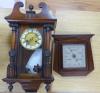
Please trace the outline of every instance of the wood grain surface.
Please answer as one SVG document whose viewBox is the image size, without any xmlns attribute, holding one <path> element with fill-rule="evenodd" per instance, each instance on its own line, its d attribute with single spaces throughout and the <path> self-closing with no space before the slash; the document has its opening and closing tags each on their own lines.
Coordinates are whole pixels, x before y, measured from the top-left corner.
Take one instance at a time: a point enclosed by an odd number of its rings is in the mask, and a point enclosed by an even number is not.
<svg viewBox="0 0 100 93">
<path fill-rule="evenodd" d="M 26 0 L 26 6 L 28 6 L 30 4 L 34 4 L 37 9 L 37 7 L 38 3 L 42 1 L 47 3 L 53 10 L 76 10 L 91 11 L 100 11 L 100 0 Z"/>
<path fill-rule="evenodd" d="M 100 12 L 95 12 L 98 11 L 99 11 L 100 5 L 100 0 L 28 0 L 27 5 L 34 2 L 36 4 L 41 1 L 46 1 L 50 6 L 54 10 L 58 20 L 56 29 L 56 33 L 61 34 L 89 34 L 87 33 L 95 34 L 91 41 L 92 45 L 93 56 L 95 69 L 94 70 L 94 71 L 87 76 L 69 77 L 63 77 L 58 74 L 59 73 L 53 72 L 55 79 L 54 83 L 52 85 L 51 93 L 100 93 Z M 4 16 L 8 16 L 6 15 L 10 14 L 11 10 L 0 9 L 0 92 L 3 93 L 9 93 L 7 88 L 7 84 L 2 81 L 1 79 L 5 77 L 6 73 L 6 69 L 7 65 L 9 62 L 8 53 L 10 46 L 10 38 L 11 32 L 6 21 L 4 20 Z M 86 8 L 81 11 L 77 11 L 75 7 L 75 9 L 70 8 L 66 8 L 66 5 L 72 6 L 72 3 L 76 5 L 80 3 L 77 2 L 84 3 L 82 6 L 88 4 L 90 4 L 84 7 Z M 20 84 L 16 83 L 14 87 L 13 93 L 25 93 L 22 88 Z M 39 93 L 46 93 L 44 89 L 45 86 L 42 84 L 38 92 Z M 84 10 L 88 10 L 87 11 L 83 11 Z M 74 9 L 74 11 L 72 10 Z"/>
</svg>

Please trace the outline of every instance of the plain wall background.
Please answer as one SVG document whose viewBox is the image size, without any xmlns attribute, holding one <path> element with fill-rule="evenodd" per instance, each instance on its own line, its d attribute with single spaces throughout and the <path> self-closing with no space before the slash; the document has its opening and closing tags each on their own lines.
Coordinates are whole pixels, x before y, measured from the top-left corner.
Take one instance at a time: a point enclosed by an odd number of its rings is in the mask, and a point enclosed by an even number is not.
<svg viewBox="0 0 100 93">
<path fill-rule="evenodd" d="M 74 0 L 43 0 L 46 1 L 56 14 L 58 20 L 56 29 L 56 33 L 65 34 L 90 34 L 88 33 L 95 34 L 95 35 L 91 40 L 93 54 L 94 64 L 95 68 L 93 72 L 92 72 L 86 76 L 81 76 L 71 77 L 73 76 L 67 77 L 63 77 L 58 74 L 55 72 L 53 72 L 55 80 L 52 85 L 52 93 L 100 93 L 100 11 L 99 13 L 100 5 L 100 1 L 98 0 Z M 10 38 L 11 32 L 7 22 L 4 19 L 4 17 L 11 13 L 11 9 L 0 9 L 0 92 L 8 92 L 7 85 L 6 83 L 1 80 L 1 79 L 6 77 L 6 69 L 9 62 L 9 58 L 8 53 L 10 46 Z M 20 84 L 16 83 L 13 91 L 15 93 L 15 91 L 19 93 L 19 91 L 24 93 L 24 91 L 22 89 Z M 26 7 L 30 2 L 36 5 L 41 1 L 44 1 L 42 0 L 27 0 L 26 3 L 27 3 Z M 41 86 L 39 90 L 39 93 L 45 93 L 44 86 L 45 85 Z M 79 8 L 81 7 L 82 5 L 82 8 Z M 79 6 L 80 4 L 80 7 Z M 79 11 L 80 10 L 82 11 Z M 84 10 L 86 11 L 83 11 Z"/>
</svg>

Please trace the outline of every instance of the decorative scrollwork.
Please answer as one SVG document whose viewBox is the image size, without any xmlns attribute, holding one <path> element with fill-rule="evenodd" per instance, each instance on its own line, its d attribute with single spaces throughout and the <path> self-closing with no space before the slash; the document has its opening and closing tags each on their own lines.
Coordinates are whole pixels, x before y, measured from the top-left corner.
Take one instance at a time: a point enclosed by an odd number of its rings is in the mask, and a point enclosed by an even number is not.
<svg viewBox="0 0 100 93">
<path fill-rule="evenodd" d="M 8 87 L 9 91 L 12 92 L 13 86 L 11 82 Z"/>
<path fill-rule="evenodd" d="M 41 67 L 37 64 L 38 65 L 34 66 L 33 70 L 38 73 L 41 72 Z"/>
<path fill-rule="evenodd" d="M 33 11 L 34 6 L 30 4 L 29 6 L 29 10 L 27 12 L 26 10 L 26 15 L 28 18 L 32 18 L 36 13 L 37 12 Z"/>
<path fill-rule="evenodd" d="M 15 62 L 15 59 L 16 53 L 14 49 L 12 49 L 9 51 L 10 61 L 11 62 Z"/>
<path fill-rule="evenodd" d="M 50 24 L 45 24 L 44 27 L 44 29 L 46 32 L 54 30 L 54 25 Z"/>
<path fill-rule="evenodd" d="M 7 76 L 8 78 L 12 78 L 16 76 L 15 69 L 16 69 L 15 60 L 16 53 L 15 50 L 13 50 L 13 49 L 9 51 L 10 61 L 10 63 L 7 68 Z"/>
<path fill-rule="evenodd" d="M 17 23 L 10 23 L 9 26 L 12 27 L 12 32 L 16 32 L 19 26 L 19 24 Z"/>
</svg>

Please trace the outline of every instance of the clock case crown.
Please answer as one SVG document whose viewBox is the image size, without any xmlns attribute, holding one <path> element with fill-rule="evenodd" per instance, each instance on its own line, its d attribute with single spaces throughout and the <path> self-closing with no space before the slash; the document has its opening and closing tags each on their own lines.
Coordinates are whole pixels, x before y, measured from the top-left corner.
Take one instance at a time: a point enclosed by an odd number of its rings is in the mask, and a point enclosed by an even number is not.
<svg viewBox="0 0 100 93">
<path fill-rule="evenodd" d="M 41 2 L 39 5 L 39 9 L 40 7 L 41 11 L 40 13 L 36 13 L 33 9 L 34 8 L 33 5 L 29 5 L 29 10 L 26 11 L 26 14 L 20 12 L 20 8 L 23 7 L 23 3 L 21 2 L 16 2 L 13 9 L 12 13 L 8 16 L 4 18 L 8 21 L 9 25 L 12 29 L 12 39 L 11 48 L 9 52 L 10 60 L 10 62 L 7 68 L 7 77 L 2 80 L 6 82 L 9 84 L 9 90 L 12 91 L 14 82 L 15 83 L 16 82 L 22 83 L 21 84 L 25 91 L 36 92 L 38 89 L 41 83 L 43 82 L 47 84 L 46 89 L 48 91 L 51 83 L 54 79 L 52 75 L 52 68 L 51 53 L 50 48 L 51 32 L 55 29 L 57 20 L 46 4 L 47 3 Z M 43 29 L 43 39 L 42 52 L 43 50 L 42 57 L 42 65 L 41 69 L 38 65 L 34 67 L 34 70 L 40 73 L 39 74 L 39 75 L 34 76 L 31 78 L 26 77 L 28 76 L 18 77 L 18 76 L 21 72 L 18 70 L 20 65 L 20 61 L 18 59 L 20 58 L 19 55 L 20 52 L 18 48 L 19 48 L 20 44 L 19 43 L 19 35 L 21 30 L 20 28 L 25 25 L 27 25 L 31 27 L 36 27 L 41 26 Z M 22 69 L 24 68 L 21 65 Z"/>
</svg>

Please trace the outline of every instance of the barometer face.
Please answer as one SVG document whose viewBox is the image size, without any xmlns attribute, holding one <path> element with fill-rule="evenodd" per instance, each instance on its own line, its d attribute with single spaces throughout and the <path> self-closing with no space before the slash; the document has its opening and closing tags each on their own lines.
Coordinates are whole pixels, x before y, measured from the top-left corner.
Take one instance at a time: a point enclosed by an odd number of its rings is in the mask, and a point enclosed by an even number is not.
<svg viewBox="0 0 100 93">
<path fill-rule="evenodd" d="M 40 47 L 42 43 L 42 36 L 38 30 L 33 28 L 29 28 L 25 30 L 22 34 L 20 38 L 21 45 L 25 48 L 29 50 L 35 50 L 35 49 Z"/>
<path fill-rule="evenodd" d="M 64 44 L 63 47 L 63 68 L 82 68 L 86 67 L 86 60 L 85 49 L 85 45 L 83 44 Z"/>
</svg>

